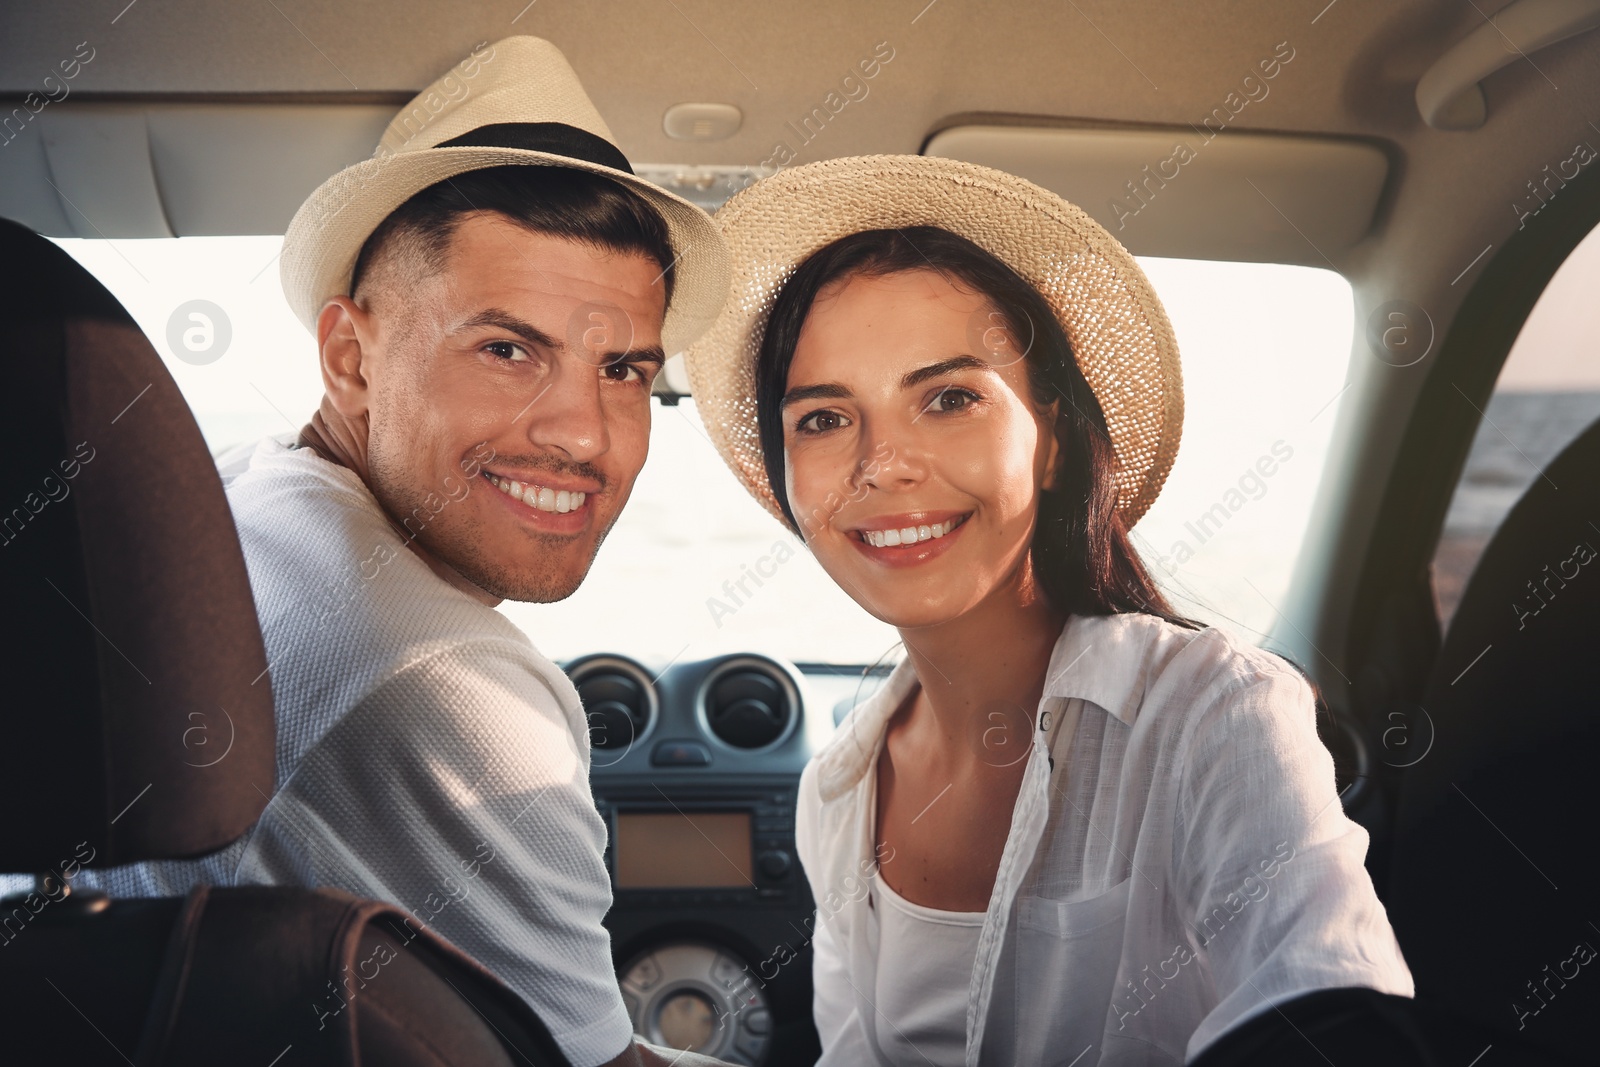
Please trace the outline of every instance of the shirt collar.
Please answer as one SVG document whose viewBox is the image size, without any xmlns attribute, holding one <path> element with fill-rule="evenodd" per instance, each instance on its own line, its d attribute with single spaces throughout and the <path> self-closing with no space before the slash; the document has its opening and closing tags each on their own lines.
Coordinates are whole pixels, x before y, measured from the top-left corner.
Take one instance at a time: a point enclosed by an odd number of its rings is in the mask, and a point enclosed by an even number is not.
<svg viewBox="0 0 1600 1067">
<path fill-rule="evenodd" d="M 1132 726 L 1144 697 L 1150 663 L 1161 628 L 1161 620 L 1138 612 L 1101 616 L 1070 616 L 1054 648 L 1047 670 L 1043 700 L 1079 698 L 1098 707 L 1127 726 Z M 849 712 L 816 760 L 820 800 L 827 801 L 850 789 L 871 768 L 887 723 L 917 682 L 909 660 L 902 660 L 876 692 Z"/>
<path fill-rule="evenodd" d="M 888 721 L 918 683 L 909 659 L 902 659 L 894 668 L 886 680 L 868 699 L 857 704 L 838 725 L 833 736 L 817 757 L 818 788 L 821 800 L 825 802 L 836 797 L 860 780 L 872 765 Z"/>
<path fill-rule="evenodd" d="M 1144 697 L 1152 655 L 1162 630 L 1159 619 L 1142 613 L 1123 613 L 1101 616 L 1071 616 L 1053 650 L 1042 695 L 1046 698 L 1079 698 L 1098 707 L 1131 728 Z"/>
</svg>

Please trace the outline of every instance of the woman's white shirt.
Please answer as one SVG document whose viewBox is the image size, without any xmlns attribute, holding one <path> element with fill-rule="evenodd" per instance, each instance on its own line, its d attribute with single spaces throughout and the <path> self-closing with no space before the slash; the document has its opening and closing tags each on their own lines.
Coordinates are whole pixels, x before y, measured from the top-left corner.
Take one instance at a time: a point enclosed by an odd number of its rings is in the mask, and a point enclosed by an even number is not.
<svg viewBox="0 0 1600 1067">
<path fill-rule="evenodd" d="M 1184 1063 L 1230 1027 L 1277 1002 L 1320 988 L 1362 986 L 1410 997 L 1411 977 L 1363 864 L 1368 834 L 1342 814 L 1330 755 L 1317 737 L 1310 686 L 1281 659 L 1211 628 L 1194 632 L 1145 614 L 1070 618 L 1054 650 L 1030 738 L 986 738 L 994 752 L 1026 748 L 1027 764 L 971 970 L 964 1006 L 965 1065 Z M 796 844 L 818 906 L 814 940 L 814 1012 L 824 1051 L 820 1064 L 895 1063 L 877 1037 L 894 1018 L 881 998 L 872 914 L 875 870 L 893 863 L 892 849 L 875 846 L 873 791 L 886 724 L 918 682 L 903 662 L 874 696 L 853 710 L 801 775 Z"/>
</svg>

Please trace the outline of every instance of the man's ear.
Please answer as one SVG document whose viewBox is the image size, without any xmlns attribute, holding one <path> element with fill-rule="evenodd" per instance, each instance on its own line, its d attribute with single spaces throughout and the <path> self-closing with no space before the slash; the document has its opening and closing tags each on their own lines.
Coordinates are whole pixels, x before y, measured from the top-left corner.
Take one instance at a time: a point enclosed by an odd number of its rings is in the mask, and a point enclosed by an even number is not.
<svg viewBox="0 0 1600 1067">
<path fill-rule="evenodd" d="M 370 348 L 373 336 L 371 319 L 368 313 L 347 296 L 337 296 L 330 299 L 319 314 L 317 326 L 321 372 L 327 397 L 337 411 L 346 417 L 355 418 L 365 415 L 369 404 L 369 376 L 373 354 Z"/>
<path fill-rule="evenodd" d="M 1059 486 L 1061 459 L 1061 447 L 1059 430 L 1060 400 L 1051 403 L 1042 415 L 1047 433 L 1047 452 L 1042 487 L 1047 490 L 1056 490 Z"/>
</svg>

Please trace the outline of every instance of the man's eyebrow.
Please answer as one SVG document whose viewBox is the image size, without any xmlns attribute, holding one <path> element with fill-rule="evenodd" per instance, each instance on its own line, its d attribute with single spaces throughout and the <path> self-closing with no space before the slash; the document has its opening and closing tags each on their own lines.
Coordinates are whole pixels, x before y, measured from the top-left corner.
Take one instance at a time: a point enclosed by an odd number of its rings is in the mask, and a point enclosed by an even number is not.
<svg viewBox="0 0 1600 1067">
<path fill-rule="evenodd" d="M 607 362 L 653 363 L 659 366 L 665 364 L 666 356 L 664 349 L 659 346 L 649 346 L 641 348 L 606 354 Z"/>
<path fill-rule="evenodd" d="M 909 389 L 929 380 L 952 372 L 964 370 L 979 370 L 994 371 L 993 366 L 986 361 L 971 355 L 963 354 L 912 371 L 903 376 L 900 383 L 902 389 Z"/>
<path fill-rule="evenodd" d="M 824 383 L 799 387 L 786 392 L 779 407 L 784 407 L 810 399 L 849 399 L 852 395 L 846 387 L 836 383 Z"/>
<path fill-rule="evenodd" d="M 462 330 L 483 327 L 491 327 L 515 334 L 531 344 L 555 350 L 565 348 L 564 344 L 543 331 L 515 315 L 498 308 L 489 308 L 482 310 L 460 323 L 457 328 Z"/>
<path fill-rule="evenodd" d="M 500 308 L 487 308 L 464 320 L 457 328 L 463 330 L 484 327 L 499 329 L 516 335 L 531 344 L 557 351 L 566 349 L 566 345 L 530 323 Z M 618 362 L 664 364 L 666 357 L 664 349 L 658 344 L 630 350 L 604 353 L 604 361 L 607 365 Z"/>
</svg>

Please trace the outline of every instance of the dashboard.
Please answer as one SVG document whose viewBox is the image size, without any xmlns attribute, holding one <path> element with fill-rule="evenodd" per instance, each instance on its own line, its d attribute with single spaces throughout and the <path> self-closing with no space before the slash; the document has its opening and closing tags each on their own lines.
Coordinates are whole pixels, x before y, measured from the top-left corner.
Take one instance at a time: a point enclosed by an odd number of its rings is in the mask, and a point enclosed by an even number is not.
<svg viewBox="0 0 1600 1067">
<path fill-rule="evenodd" d="M 591 731 L 591 789 L 609 834 L 605 857 L 614 904 L 606 919 L 621 988 L 637 1033 L 654 1042 L 748 1065 L 810 1064 L 820 1052 L 811 1019 L 811 931 L 815 907 L 794 847 L 797 784 L 803 767 L 848 710 L 876 690 L 890 669 L 801 664 L 750 653 L 672 664 L 656 673 L 623 655 L 603 653 L 580 657 L 563 665 L 583 701 Z"/>
</svg>

